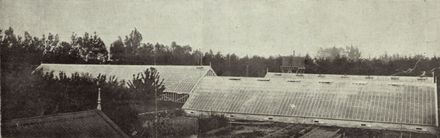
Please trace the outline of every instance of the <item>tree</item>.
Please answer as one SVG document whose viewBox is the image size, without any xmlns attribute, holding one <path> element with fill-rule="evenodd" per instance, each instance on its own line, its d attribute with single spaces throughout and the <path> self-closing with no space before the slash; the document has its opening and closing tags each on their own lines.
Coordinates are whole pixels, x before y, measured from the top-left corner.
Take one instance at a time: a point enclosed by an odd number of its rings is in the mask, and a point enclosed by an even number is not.
<svg viewBox="0 0 440 138">
<path fill-rule="evenodd" d="M 135 99 L 142 104 L 146 105 L 151 100 L 156 100 L 157 97 L 163 94 L 164 89 L 165 91 L 165 87 L 163 84 L 163 78 L 161 81 L 159 74 L 155 68 L 149 68 L 151 69 L 147 69 L 143 72 L 136 75 L 133 75 L 133 79 L 130 81 L 128 83 L 129 88 L 132 90 L 134 98 Z"/>
<path fill-rule="evenodd" d="M 113 62 L 114 63 L 119 63 L 123 60 L 124 60 L 125 53 L 125 49 L 124 44 L 120 36 L 118 39 L 118 40 L 115 41 L 111 44 L 110 49 L 110 58 Z"/>
<path fill-rule="evenodd" d="M 97 36 L 96 31 L 93 36 L 89 36 L 89 34 L 85 33 L 83 37 L 77 37 L 75 34 L 71 36 L 72 41 L 71 46 L 79 49 L 79 53 L 82 59 L 88 63 L 105 63 L 108 59 L 108 52 L 106 48 L 104 43 L 101 38 Z"/>
<path fill-rule="evenodd" d="M 306 71 L 304 72 L 308 73 L 317 72 L 317 68 L 316 64 L 312 58 L 311 58 L 309 54 L 306 54 L 305 59 L 304 57 L 304 62 L 306 69 Z"/>
<path fill-rule="evenodd" d="M 360 59 L 361 58 L 361 54 L 360 50 L 356 47 L 351 46 L 349 47 L 347 46 L 345 50 L 346 54 L 348 58 L 348 59 L 356 61 Z"/>
<path fill-rule="evenodd" d="M 339 56 L 339 57 L 343 55 L 344 51 L 344 49 L 342 48 L 333 47 L 331 48 L 321 48 L 318 50 L 318 54 L 317 54 L 319 58 L 324 58 L 332 60 Z"/>
</svg>

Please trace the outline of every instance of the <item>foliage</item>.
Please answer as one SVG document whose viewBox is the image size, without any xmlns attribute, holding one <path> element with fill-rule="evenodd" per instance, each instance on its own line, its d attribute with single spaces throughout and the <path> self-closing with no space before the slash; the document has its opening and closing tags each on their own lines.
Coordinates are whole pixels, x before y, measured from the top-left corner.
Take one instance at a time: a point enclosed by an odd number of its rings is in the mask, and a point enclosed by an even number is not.
<svg viewBox="0 0 440 138">
<path fill-rule="evenodd" d="M 76 34 L 72 34 L 71 41 L 72 41 L 70 45 L 72 46 L 71 50 L 74 50 L 70 53 L 78 54 L 86 63 L 103 63 L 107 61 L 108 57 L 108 52 L 103 41 L 102 41 L 100 37 L 97 36 L 96 31 L 93 36 L 89 36 L 89 34 L 87 33 L 83 33 L 85 34 L 81 37 L 77 37 Z"/>
<path fill-rule="evenodd" d="M 165 91 L 165 87 L 163 84 L 163 78 L 161 81 L 159 74 L 155 68 L 149 68 L 151 69 L 146 69 L 143 73 L 139 73 L 135 75 L 133 73 L 133 79 L 127 83 L 127 84 L 130 89 L 132 93 L 133 97 L 132 99 L 136 101 L 136 103 L 140 103 L 143 105 L 151 104 L 153 100 L 157 100 L 158 97 L 163 94 L 164 89 Z M 143 108 L 148 108 L 148 106 L 143 106 Z M 145 109 L 141 111 L 146 111 L 149 109 Z"/>
<path fill-rule="evenodd" d="M 229 122 L 229 121 L 225 116 L 221 115 L 215 115 L 213 114 L 206 117 L 200 117 L 199 120 L 199 131 L 200 133 L 204 133 L 209 131 L 215 129 L 228 126 Z"/>
<path fill-rule="evenodd" d="M 195 118 L 179 117 L 173 117 L 175 118 L 162 119 L 158 121 L 160 122 L 154 123 L 153 123 L 152 127 L 149 127 L 152 129 L 157 128 L 158 134 L 160 136 L 176 137 L 183 136 L 187 136 L 196 133 L 195 128 L 196 130 L 196 126 L 195 125 L 197 121 Z M 154 132 L 154 130 L 151 130 L 151 132 Z"/>
<path fill-rule="evenodd" d="M 328 48 L 320 48 L 317 53 L 318 53 L 317 57 L 320 58 L 328 59 L 333 60 L 339 57 L 343 57 L 347 58 L 351 60 L 359 60 L 361 57 L 361 53 L 357 47 L 350 46 L 349 48 L 348 45 L 345 49 L 343 48 L 336 47 Z"/>
</svg>

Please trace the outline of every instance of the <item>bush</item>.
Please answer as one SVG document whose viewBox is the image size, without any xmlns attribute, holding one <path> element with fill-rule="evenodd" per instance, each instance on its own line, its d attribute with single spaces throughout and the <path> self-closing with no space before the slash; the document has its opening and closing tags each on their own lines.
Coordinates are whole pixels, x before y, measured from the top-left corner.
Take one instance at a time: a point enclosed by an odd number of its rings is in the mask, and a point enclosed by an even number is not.
<svg viewBox="0 0 440 138">
<path fill-rule="evenodd" d="M 200 133 L 204 133 L 211 130 L 223 127 L 228 126 L 229 122 L 229 120 L 223 115 L 211 115 L 207 117 L 203 117 L 199 118 L 199 131 Z"/>
</svg>

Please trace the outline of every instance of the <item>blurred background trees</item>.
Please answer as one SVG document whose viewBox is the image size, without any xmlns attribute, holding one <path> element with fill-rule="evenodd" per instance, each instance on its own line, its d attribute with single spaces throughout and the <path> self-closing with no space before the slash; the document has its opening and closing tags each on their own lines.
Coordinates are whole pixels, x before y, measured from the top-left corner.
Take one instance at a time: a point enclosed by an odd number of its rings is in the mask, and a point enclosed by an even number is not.
<svg viewBox="0 0 440 138">
<path fill-rule="evenodd" d="M 282 55 L 266 57 L 258 56 L 239 56 L 233 53 L 223 53 L 210 50 L 206 52 L 195 50 L 190 45 L 181 45 L 176 42 L 172 42 L 168 45 L 157 43 L 142 43 L 143 38 L 141 33 L 136 29 L 123 38 L 120 37 L 111 44 L 108 49 L 99 36 L 95 32 L 92 36 L 85 32 L 83 36 L 72 35 L 70 42 L 63 41 L 59 40 L 59 36 L 55 34 L 44 35 L 40 38 L 31 36 L 29 33 L 25 32 L 23 36 L 16 35 L 11 27 L 1 32 L 0 39 L 2 62 L 2 69 L 12 68 L 16 65 L 24 63 L 36 68 L 41 63 L 89 64 L 127 64 L 150 65 L 211 65 L 218 75 L 237 76 L 264 76 L 267 70 L 273 72 L 280 72 L 281 60 Z M 340 47 L 320 48 L 313 58 L 309 54 L 305 54 L 306 73 L 354 74 L 365 75 L 410 75 L 412 76 L 421 75 L 424 71 L 427 76 L 431 75 L 431 70 L 440 65 L 439 57 L 425 57 L 421 55 L 408 56 L 395 54 L 391 55 L 386 54 L 376 57 L 363 58 L 360 50 L 354 46 L 348 46 L 344 47 Z"/>
</svg>

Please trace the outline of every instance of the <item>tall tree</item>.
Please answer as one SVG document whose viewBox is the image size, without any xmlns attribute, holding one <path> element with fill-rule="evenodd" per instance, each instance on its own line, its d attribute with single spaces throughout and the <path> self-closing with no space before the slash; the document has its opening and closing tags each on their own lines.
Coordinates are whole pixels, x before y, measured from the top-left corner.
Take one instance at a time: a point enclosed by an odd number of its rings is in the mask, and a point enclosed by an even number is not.
<svg viewBox="0 0 440 138">
<path fill-rule="evenodd" d="M 360 50 L 356 47 L 351 46 L 349 47 L 347 46 L 345 50 L 346 54 L 348 58 L 348 59 L 357 61 L 358 60 L 361 58 L 361 54 Z"/>
<path fill-rule="evenodd" d="M 72 47 L 78 48 L 81 58 L 87 62 L 88 63 L 103 63 L 107 61 L 108 59 L 108 52 L 106 48 L 104 43 L 101 38 L 97 36 L 96 31 L 93 36 L 89 36 L 89 35 L 90 34 L 86 33 L 81 37 L 77 37 L 75 34 L 71 36 L 72 42 Z"/>
<path fill-rule="evenodd" d="M 118 37 L 118 40 L 115 41 L 111 44 L 110 49 L 110 58 L 113 63 L 120 63 L 124 60 L 125 54 L 125 47 L 123 42 L 121 38 L 122 37 Z"/>
<path fill-rule="evenodd" d="M 164 89 L 165 91 L 165 87 L 163 84 L 163 79 L 160 79 L 159 72 L 154 68 L 149 68 L 151 69 L 147 69 L 143 72 L 136 75 L 133 75 L 133 79 L 130 81 L 128 83 L 129 88 L 132 89 L 135 97 L 140 103 L 145 105 L 152 100 L 156 100 L 157 97 L 163 94 Z"/>
</svg>

